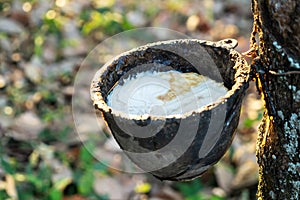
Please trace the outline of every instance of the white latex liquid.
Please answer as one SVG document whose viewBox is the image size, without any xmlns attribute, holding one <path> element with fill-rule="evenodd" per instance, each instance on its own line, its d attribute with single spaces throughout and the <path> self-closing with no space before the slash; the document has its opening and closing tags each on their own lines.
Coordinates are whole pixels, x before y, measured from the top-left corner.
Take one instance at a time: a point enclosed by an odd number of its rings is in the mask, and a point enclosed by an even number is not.
<svg viewBox="0 0 300 200">
<path fill-rule="evenodd" d="M 195 110 L 216 101 L 218 99 L 226 94 L 228 90 L 223 84 L 215 82 L 215 81 L 204 76 L 194 73 L 183 73 L 173 70 L 175 71 L 159 72 L 155 72 L 149 71 L 140 73 L 133 77 L 128 78 L 124 80 L 124 84 L 122 85 L 117 84 L 110 93 L 107 98 L 107 104 L 115 110 L 124 112 L 130 115 L 145 115 L 143 114 L 158 116 L 162 116 L 180 114 Z"/>
</svg>

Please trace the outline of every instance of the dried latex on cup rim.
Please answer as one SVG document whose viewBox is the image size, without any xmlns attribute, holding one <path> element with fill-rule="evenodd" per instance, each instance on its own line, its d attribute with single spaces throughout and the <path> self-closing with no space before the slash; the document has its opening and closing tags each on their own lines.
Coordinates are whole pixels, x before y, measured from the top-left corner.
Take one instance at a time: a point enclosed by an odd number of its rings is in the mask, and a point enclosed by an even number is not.
<svg viewBox="0 0 300 200">
<path fill-rule="evenodd" d="M 154 43 L 131 50 L 120 55 L 100 69 L 96 74 L 91 86 L 91 96 L 96 110 L 100 110 L 110 129 L 115 139 L 128 157 L 143 170 L 152 174 L 160 179 L 167 180 L 187 180 L 192 179 L 200 175 L 219 160 L 224 154 L 230 145 L 235 134 L 235 130 L 238 124 L 242 100 L 248 85 L 250 68 L 240 54 L 232 49 L 238 44 L 234 39 L 228 39 L 217 42 L 212 42 L 192 39 L 176 40 Z M 222 97 L 203 107 L 181 114 L 161 116 L 143 115 L 132 115 L 112 109 L 106 102 L 109 93 L 121 78 L 130 70 L 135 70 L 137 74 L 146 70 L 139 66 L 155 62 L 154 71 L 160 70 L 165 71 L 176 70 L 185 73 L 198 71 L 202 74 L 218 82 L 222 82 L 229 91 Z M 200 49 L 204 50 L 210 60 L 203 58 L 195 63 L 207 63 L 197 70 L 192 63 L 190 55 L 201 55 Z M 152 133 L 150 137 L 142 137 L 145 128 Z M 170 47 L 173 50 L 180 50 L 180 55 L 167 51 Z M 172 69 L 164 69 L 166 65 L 170 65 Z"/>
</svg>

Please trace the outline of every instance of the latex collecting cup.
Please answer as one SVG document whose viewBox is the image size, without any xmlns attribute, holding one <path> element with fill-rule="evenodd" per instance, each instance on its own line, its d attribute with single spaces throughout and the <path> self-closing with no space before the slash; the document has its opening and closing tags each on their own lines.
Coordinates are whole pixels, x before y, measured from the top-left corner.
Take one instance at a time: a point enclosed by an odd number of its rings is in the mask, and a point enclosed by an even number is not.
<svg viewBox="0 0 300 200">
<path fill-rule="evenodd" d="M 149 44 L 124 53 L 116 57 L 100 69 L 95 75 L 91 85 L 91 97 L 96 110 L 100 111 L 118 144 L 131 161 L 143 170 L 152 174 L 160 179 L 167 180 L 187 180 L 195 178 L 205 172 L 214 164 L 219 161 L 231 144 L 238 124 L 243 96 L 248 86 L 250 69 L 245 60 L 234 48 L 237 44 L 236 40 L 230 39 L 214 42 L 192 39 L 185 39 L 181 40 L 172 40 Z"/>
</svg>

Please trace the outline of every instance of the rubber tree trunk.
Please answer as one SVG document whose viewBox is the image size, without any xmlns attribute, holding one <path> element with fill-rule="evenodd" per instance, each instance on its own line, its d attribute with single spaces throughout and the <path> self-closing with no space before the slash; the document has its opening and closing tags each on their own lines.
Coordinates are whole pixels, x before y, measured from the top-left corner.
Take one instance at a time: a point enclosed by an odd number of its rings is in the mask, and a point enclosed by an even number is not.
<svg viewBox="0 0 300 200">
<path fill-rule="evenodd" d="M 264 115 L 264 117 L 259 129 L 259 135 L 257 143 L 257 156 L 259 167 L 259 185 L 257 195 L 258 199 L 300 199 L 300 68 L 299 64 L 300 60 L 300 0 L 252 0 L 254 19 L 254 26 L 252 40 L 252 46 L 257 56 L 253 63 L 252 67 L 256 69 L 257 83 L 264 97 L 266 109 Z M 260 39 L 256 46 L 255 37 Z"/>
</svg>

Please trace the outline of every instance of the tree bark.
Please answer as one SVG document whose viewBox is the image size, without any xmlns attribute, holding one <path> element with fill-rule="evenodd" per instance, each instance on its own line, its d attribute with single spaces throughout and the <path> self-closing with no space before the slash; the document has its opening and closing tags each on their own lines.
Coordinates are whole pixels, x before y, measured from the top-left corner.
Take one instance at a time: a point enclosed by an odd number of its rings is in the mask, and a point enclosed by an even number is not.
<svg viewBox="0 0 300 200">
<path fill-rule="evenodd" d="M 259 183 L 257 195 L 258 199 L 300 199 L 300 98 L 300 65 L 300 1 L 296 0 L 252 0 L 254 19 L 254 26 L 252 38 L 252 46 L 256 53 L 257 57 L 253 61 L 252 66 L 256 73 L 256 80 L 264 98 L 266 107 L 263 120 L 259 129 L 259 134 L 257 142 L 257 158 L 259 166 Z M 256 46 L 256 37 L 260 40 Z"/>
</svg>

